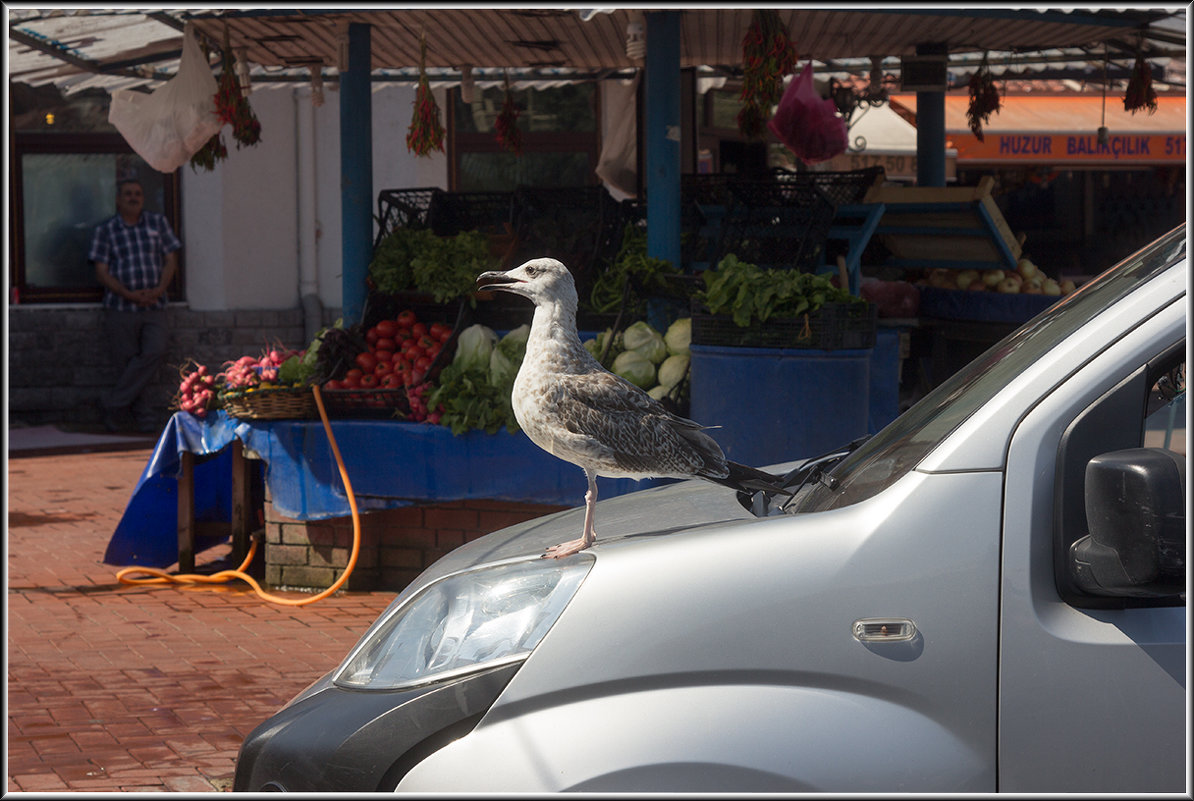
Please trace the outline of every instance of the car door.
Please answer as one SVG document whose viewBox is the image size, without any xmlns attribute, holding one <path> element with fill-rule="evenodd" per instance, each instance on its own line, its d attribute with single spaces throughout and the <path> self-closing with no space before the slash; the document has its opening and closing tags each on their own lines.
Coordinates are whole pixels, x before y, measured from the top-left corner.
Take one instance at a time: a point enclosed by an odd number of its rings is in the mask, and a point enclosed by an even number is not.
<svg viewBox="0 0 1194 801">
<path fill-rule="evenodd" d="M 1149 445 L 1167 446 L 1184 454 L 1185 298 L 1180 298 L 1125 332 L 1035 405 L 1017 425 L 1008 449 L 1004 501 L 999 667 L 998 736 L 998 789 L 1003 792 L 1052 792 L 1183 791 L 1185 787 L 1186 735 L 1186 597 L 1123 601 L 1082 597 L 1064 583 L 1068 545 L 1086 531 L 1082 480 L 1089 458 L 1106 452 Z"/>
</svg>

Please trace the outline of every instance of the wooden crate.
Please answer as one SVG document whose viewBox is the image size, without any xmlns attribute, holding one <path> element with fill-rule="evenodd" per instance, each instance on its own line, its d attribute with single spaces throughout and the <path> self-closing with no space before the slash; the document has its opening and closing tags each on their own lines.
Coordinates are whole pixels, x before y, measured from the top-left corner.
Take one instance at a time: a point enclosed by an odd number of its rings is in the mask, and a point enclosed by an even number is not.
<svg viewBox="0 0 1194 801">
<path fill-rule="evenodd" d="M 893 261 L 903 266 L 946 267 L 991 267 L 1014 268 L 1022 253 L 1023 238 L 1013 234 L 991 194 L 995 178 L 986 175 L 976 187 L 924 187 L 874 186 L 867 192 L 866 203 L 885 203 L 886 209 L 875 233 L 892 255 Z"/>
</svg>

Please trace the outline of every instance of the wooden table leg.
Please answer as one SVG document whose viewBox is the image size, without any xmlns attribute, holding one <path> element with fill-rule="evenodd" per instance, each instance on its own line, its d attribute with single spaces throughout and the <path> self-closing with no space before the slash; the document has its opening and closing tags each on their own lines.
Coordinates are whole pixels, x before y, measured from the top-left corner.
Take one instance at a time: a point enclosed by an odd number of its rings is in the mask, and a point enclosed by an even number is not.
<svg viewBox="0 0 1194 801">
<path fill-rule="evenodd" d="M 234 439 L 231 472 L 231 507 L 232 553 L 233 560 L 238 566 L 248 553 L 252 510 L 251 496 L 252 486 L 250 479 L 250 465 L 244 454 L 243 444 L 240 439 Z"/>
<path fill-rule="evenodd" d="M 177 483 L 178 487 L 178 497 L 177 501 L 178 513 L 177 527 L 179 572 L 190 573 L 195 570 L 194 471 L 194 454 L 188 451 L 180 453 L 180 472 Z"/>
</svg>

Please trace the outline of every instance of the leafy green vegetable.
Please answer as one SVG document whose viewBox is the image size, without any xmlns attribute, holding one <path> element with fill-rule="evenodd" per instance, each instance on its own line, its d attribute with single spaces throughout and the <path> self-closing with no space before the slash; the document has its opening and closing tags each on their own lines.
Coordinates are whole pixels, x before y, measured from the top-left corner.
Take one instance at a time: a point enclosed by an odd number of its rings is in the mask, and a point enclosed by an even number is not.
<svg viewBox="0 0 1194 801">
<path fill-rule="evenodd" d="M 378 244 L 369 268 L 369 274 L 378 290 L 386 294 L 411 290 L 430 293 L 440 303 L 470 294 L 480 273 L 497 268 L 497 261 L 490 255 L 488 237 L 479 231 L 463 232 L 453 236 L 441 237 L 429 229 L 395 228 Z"/>
<path fill-rule="evenodd" d="M 863 299 L 853 296 L 846 290 L 834 286 L 828 276 L 815 275 L 794 270 L 766 269 L 741 261 L 733 254 L 727 254 L 715 269 L 704 272 L 705 288 L 697 292 L 697 298 L 712 314 L 730 314 L 737 326 L 744 327 L 763 322 L 773 317 L 790 318 L 817 311 L 826 302 L 851 303 L 865 303 Z"/>
<path fill-rule="evenodd" d="M 491 384 L 508 394 L 513 391 L 513 384 L 524 357 L 531 326 L 525 324 L 505 334 L 493 349 L 490 356 L 488 377 Z"/>
<path fill-rule="evenodd" d="M 518 432 L 519 427 L 514 416 L 509 393 L 494 386 L 488 380 L 487 369 L 469 369 L 453 362 L 441 371 L 437 385 L 430 395 L 427 404 L 429 408 L 443 407 L 440 424 L 449 426 L 455 436 L 472 429 L 480 429 L 492 435 L 504 426 L 512 433 Z"/>
<path fill-rule="evenodd" d="M 633 317 L 642 317 L 645 313 L 645 295 L 670 295 L 668 276 L 679 275 L 680 271 L 667 260 L 647 256 L 647 232 L 630 222 L 624 229 L 622 246 L 612 266 L 600 274 L 594 282 L 589 299 L 591 310 L 597 313 L 615 313 L 622 307 L 625 283 L 629 280 L 631 285 L 626 304 L 628 313 Z"/>
<path fill-rule="evenodd" d="M 464 370 L 474 370 L 487 373 L 491 353 L 498 340 L 496 333 L 491 329 L 479 323 L 470 326 L 461 332 L 457 341 L 456 352 L 453 358 L 453 365 L 458 366 Z"/>
<path fill-rule="evenodd" d="M 654 364 L 636 351 L 628 350 L 619 355 L 613 364 L 613 372 L 644 390 L 653 386 L 656 382 L 656 369 Z"/>
</svg>

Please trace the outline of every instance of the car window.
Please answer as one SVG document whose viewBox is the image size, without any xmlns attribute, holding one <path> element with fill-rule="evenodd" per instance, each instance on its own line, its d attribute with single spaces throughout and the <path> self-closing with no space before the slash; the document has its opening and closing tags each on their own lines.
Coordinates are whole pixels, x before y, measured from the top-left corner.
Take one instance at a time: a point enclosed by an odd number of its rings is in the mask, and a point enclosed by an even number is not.
<svg viewBox="0 0 1194 801">
<path fill-rule="evenodd" d="M 1187 455 L 1186 446 L 1186 365 L 1185 360 L 1156 380 L 1150 390 L 1144 434 L 1143 446 L 1165 448 L 1183 456 Z"/>
<path fill-rule="evenodd" d="M 786 509 L 792 514 L 842 507 L 876 495 L 915 467 L 932 449 L 1032 363 L 1133 290 L 1185 258 L 1186 248 L 1184 224 L 1120 263 L 1026 323 L 926 395 L 920 401 L 834 467 L 826 480 L 809 482 Z"/>
</svg>

